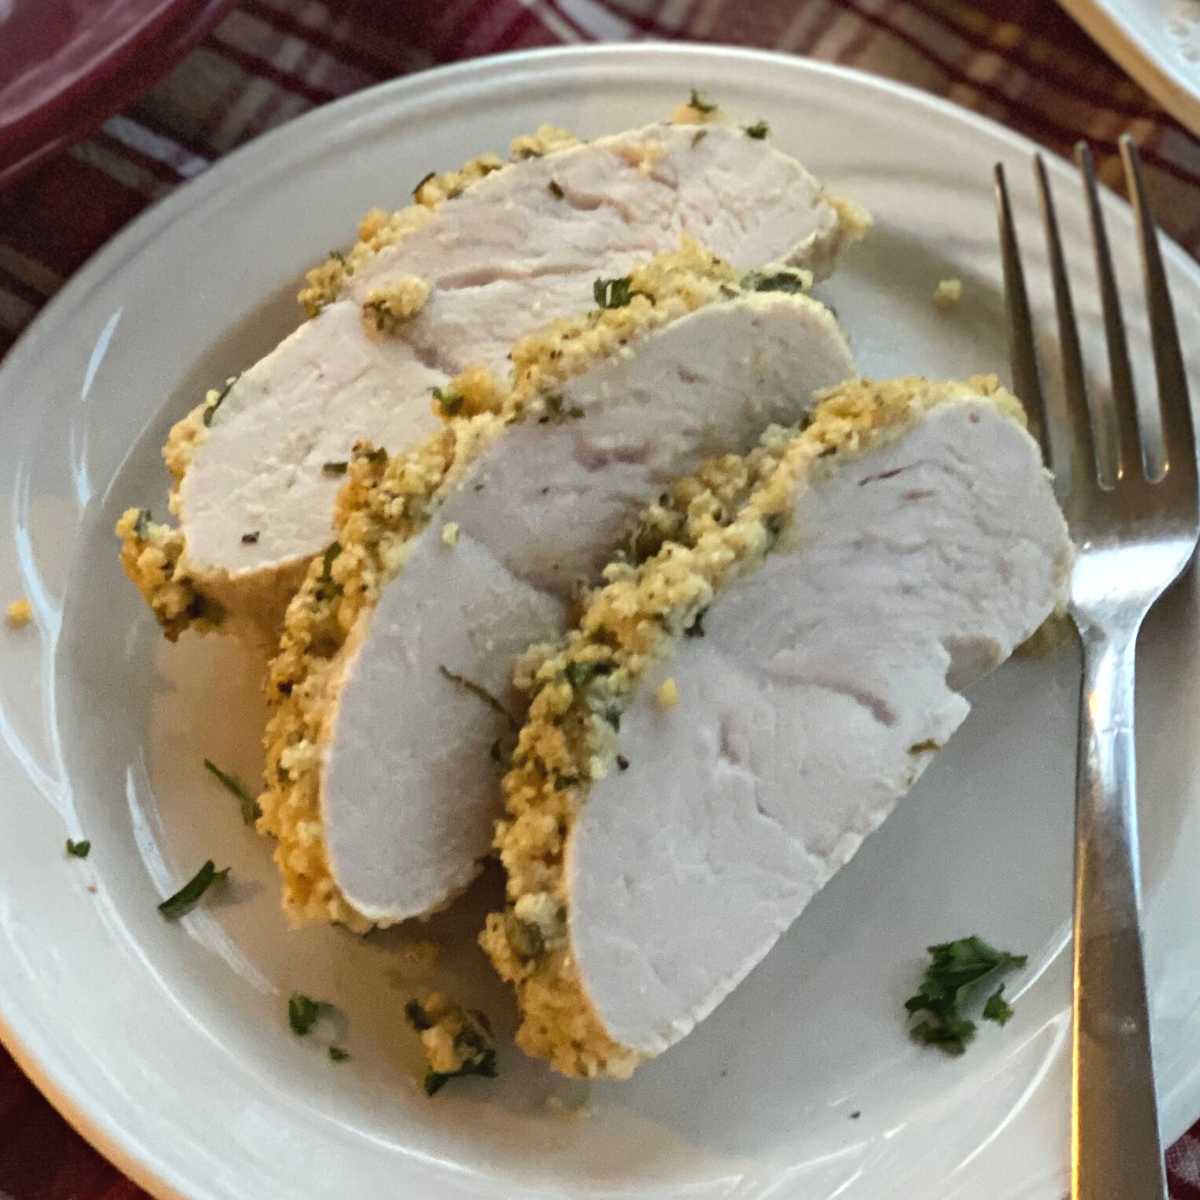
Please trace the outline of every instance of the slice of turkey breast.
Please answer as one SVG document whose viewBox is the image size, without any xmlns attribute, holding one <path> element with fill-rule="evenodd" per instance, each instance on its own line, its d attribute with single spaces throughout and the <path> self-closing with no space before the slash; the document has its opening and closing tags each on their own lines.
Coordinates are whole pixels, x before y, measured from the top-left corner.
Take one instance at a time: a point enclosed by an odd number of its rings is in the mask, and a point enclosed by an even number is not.
<svg viewBox="0 0 1200 1200">
<path fill-rule="evenodd" d="M 507 812 L 496 838 L 508 875 L 509 909 L 490 918 L 482 940 L 501 974 L 516 985 L 522 1013 L 518 1043 L 566 1074 L 623 1076 L 677 1042 L 730 993 L 893 808 L 968 714 L 961 690 L 1002 661 L 1063 602 L 1072 550 L 1037 447 L 1025 430 L 1019 404 L 991 379 L 944 385 L 902 379 L 885 384 L 851 383 L 822 401 L 807 431 L 772 446 L 779 464 L 732 519 L 717 500 L 693 499 L 687 534 L 640 567 L 617 565 L 569 638 L 545 656 L 535 673 L 537 691 L 504 786 Z"/>
<path fill-rule="evenodd" d="M 523 710 L 511 685 L 514 658 L 534 642 L 562 635 L 580 585 L 595 582 L 639 511 L 679 476 L 715 454 L 747 451 L 770 422 L 798 420 L 815 392 L 854 373 L 846 343 L 830 311 L 805 295 L 744 290 L 735 271 L 694 246 L 633 271 L 629 304 L 560 324 L 517 345 L 516 382 L 503 411 L 455 421 L 419 451 L 394 459 L 360 449 L 340 504 L 337 544 L 314 565 L 287 614 L 281 651 L 272 666 L 269 687 L 280 704 L 268 727 L 263 829 L 277 836 L 285 906 L 294 917 L 385 924 L 433 912 L 469 883 L 488 854 L 499 805 L 499 765 Z"/>
<path fill-rule="evenodd" d="M 512 343 L 527 332 L 589 304 L 597 277 L 622 277 L 637 261 L 676 247 L 685 232 L 740 269 L 787 263 L 823 275 L 845 243 L 862 235 L 868 219 L 852 205 L 830 198 L 798 161 L 736 127 L 657 124 L 471 173 L 467 186 L 436 187 L 427 203 L 367 223 L 360 246 L 313 272 L 303 296 L 313 318 L 176 426 L 164 452 L 175 481 L 170 504 L 177 526 L 154 524 L 142 510 L 129 510 L 118 527 L 124 565 L 172 638 L 189 625 L 277 633 L 280 605 L 306 564 L 326 543 L 342 465 L 359 439 L 402 452 L 437 426 L 429 393 L 469 366 L 503 370 Z"/>
</svg>

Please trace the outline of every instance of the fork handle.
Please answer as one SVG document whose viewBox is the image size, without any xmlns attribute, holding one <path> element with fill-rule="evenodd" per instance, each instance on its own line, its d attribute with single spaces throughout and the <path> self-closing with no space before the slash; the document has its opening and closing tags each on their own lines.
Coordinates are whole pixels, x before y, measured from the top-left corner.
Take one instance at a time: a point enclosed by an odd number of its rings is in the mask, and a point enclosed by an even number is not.
<svg viewBox="0 0 1200 1200">
<path fill-rule="evenodd" d="M 1141 934 L 1134 726 L 1135 649 L 1139 620 L 1121 631 L 1082 628 L 1084 663 L 1078 746 L 1074 912 L 1072 1200 L 1162 1200 L 1166 1195 L 1152 1058 L 1145 972 Z"/>
</svg>

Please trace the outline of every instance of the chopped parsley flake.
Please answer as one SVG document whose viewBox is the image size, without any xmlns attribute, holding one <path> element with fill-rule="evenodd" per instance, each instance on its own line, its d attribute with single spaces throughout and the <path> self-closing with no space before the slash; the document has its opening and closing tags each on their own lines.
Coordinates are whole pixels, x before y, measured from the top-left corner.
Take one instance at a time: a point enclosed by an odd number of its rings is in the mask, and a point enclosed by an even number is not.
<svg viewBox="0 0 1200 1200">
<path fill-rule="evenodd" d="M 988 998 L 984 1006 L 982 1014 L 984 1019 L 993 1021 L 1003 1026 L 1013 1015 L 1014 1010 L 1004 999 L 1002 994 L 1005 985 L 1001 984 Z"/>
<path fill-rule="evenodd" d="M 610 674 L 613 670 L 611 663 L 594 661 L 586 662 L 576 661 L 568 664 L 565 669 L 565 675 L 572 688 L 578 689 L 586 685 L 591 678 Z"/>
<path fill-rule="evenodd" d="M 341 1047 L 334 1045 L 330 1045 L 328 1049 L 329 1058 L 336 1063 L 344 1062 L 351 1057 L 348 1051 Z"/>
<path fill-rule="evenodd" d="M 427 1096 L 433 1097 L 450 1079 L 472 1076 L 494 1078 L 498 1075 L 492 1030 L 485 1014 L 477 1010 L 467 1010 L 456 1004 L 447 1005 L 444 1000 L 431 997 L 430 1002 L 439 1005 L 433 1016 L 418 1000 L 410 1000 L 405 1006 L 406 1017 L 417 1032 L 423 1033 L 440 1025 L 452 1035 L 454 1055 L 462 1063 L 456 1070 L 445 1072 L 428 1068 L 422 1083 Z"/>
<path fill-rule="evenodd" d="M 1024 966 L 1027 960 L 1026 956 L 996 950 L 976 935 L 928 948 L 932 960 L 924 974 L 921 990 L 907 1001 L 905 1007 L 910 1017 L 923 1018 L 909 1030 L 915 1040 L 925 1045 L 935 1045 L 951 1055 L 961 1054 L 975 1034 L 976 1026 L 962 1011 L 984 984 L 994 982 L 1000 974 Z M 1003 1025 L 1012 1015 L 1012 1009 L 1003 998 L 1001 984 L 988 998 L 983 1008 L 983 1018 Z"/>
<path fill-rule="evenodd" d="M 505 918 L 505 933 L 511 947 L 521 959 L 528 961 L 540 958 L 546 951 L 545 938 L 540 927 L 533 922 L 523 920 L 510 913 Z"/>
<path fill-rule="evenodd" d="M 315 1000 L 301 993 L 293 993 L 288 999 L 288 1018 L 291 1029 L 298 1036 L 306 1036 L 311 1030 L 323 1013 L 332 1010 L 332 1006 L 322 1001 Z"/>
<path fill-rule="evenodd" d="M 629 760 L 623 755 L 617 754 L 616 759 L 617 765 L 619 770 L 624 771 L 628 769 L 630 765 Z"/>
<path fill-rule="evenodd" d="M 146 538 L 149 532 L 149 526 L 152 520 L 151 510 L 147 508 L 139 509 L 134 526 L 134 532 L 135 536 L 142 539 Z"/>
<path fill-rule="evenodd" d="M 752 139 L 761 140 L 767 138 L 769 131 L 769 124 L 764 120 L 760 120 L 751 125 L 743 127 L 745 134 Z"/>
<path fill-rule="evenodd" d="M 632 282 L 630 276 L 607 279 L 600 278 L 594 281 L 593 288 L 594 301 L 600 309 L 615 309 L 628 305 L 635 296 L 647 294 L 632 290 Z M 653 299 L 647 295 L 647 299 Z"/>
<path fill-rule="evenodd" d="M 806 292 L 811 283 L 811 275 L 806 272 L 798 271 L 782 271 L 769 274 L 750 272 L 741 281 L 742 288 L 758 292 L 783 292 L 793 294 L 802 294 Z"/>
<path fill-rule="evenodd" d="M 448 417 L 456 415 L 461 409 L 463 402 L 463 396 L 455 390 L 451 385 L 443 389 L 436 386 L 430 389 L 435 401 L 439 406 L 443 415 Z"/>
<path fill-rule="evenodd" d="M 419 193 L 426 183 L 435 178 L 437 172 L 431 171 L 424 176 L 414 188 L 412 194 L 415 200 L 419 197 Z"/>
<path fill-rule="evenodd" d="M 551 179 L 548 184 L 548 189 L 555 198 L 559 199 L 563 199 L 565 194 L 563 189 L 556 180 Z"/>
<path fill-rule="evenodd" d="M 718 105 L 714 102 L 712 102 L 695 88 L 690 90 L 689 106 L 702 114 L 708 114 L 716 111 Z"/>
<path fill-rule="evenodd" d="M 209 427 L 217 411 L 228 395 L 240 376 L 233 376 L 228 379 L 214 400 L 206 406 L 202 415 L 202 420 L 205 427 Z"/>
<path fill-rule="evenodd" d="M 241 535 L 241 543 L 249 545 L 255 544 L 259 541 L 260 533 L 261 532 L 256 530 L 245 533 Z"/>
<path fill-rule="evenodd" d="M 229 873 L 229 868 L 216 870 L 213 860 L 208 859 L 192 878 L 176 892 L 158 905 L 158 911 L 168 920 L 179 919 L 191 911 L 214 883 L 218 883 L 225 880 Z"/>
<path fill-rule="evenodd" d="M 708 132 L 707 129 L 701 129 L 692 136 L 691 145 L 694 148 L 706 137 Z"/>
<path fill-rule="evenodd" d="M 342 548 L 339 542 L 333 541 L 326 549 L 323 555 L 322 562 L 322 573 L 320 577 L 320 581 L 325 582 L 332 580 L 332 566 L 334 562 L 341 553 Z"/>
<path fill-rule="evenodd" d="M 936 741 L 932 739 L 927 739 L 909 746 L 908 753 L 915 755 L 930 752 L 934 752 L 941 749 L 941 745 Z"/>
<path fill-rule="evenodd" d="M 71 856 L 82 859 L 87 858 L 91 848 L 91 844 L 89 840 L 81 840 L 77 842 L 69 838 L 65 842 L 66 853 Z"/>
<path fill-rule="evenodd" d="M 424 1092 L 430 1097 L 436 1095 L 449 1080 L 471 1076 L 480 1076 L 488 1078 L 496 1078 L 498 1074 L 496 1063 L 496 1052 L 493 1047 L 480 1051 L 478 1058 L 466 1060 L 459 1069 L 453 1072 L 438 1072 L 428 1069 L 423 1082 Z"/>
<path fill-rule="evenodd" d="M 415 998 L 406 1003 L 404 1011 L 409 1022 L 417 1032 L 423 1032 L 433 1027 L 433 1021 L 429 1019 L 422 1004 Z"/>
<path fill-rule="evenodd" d="M 345 475 L 348 469 L 348 462 L 344 460 L 327 461 L 322 464 L 322 473 L 328 476 L 340 476 Z"/>
<path fill-rule="evenodd" d="M 206 769 L 239 801 L 243 822 L 248 826 L 253 826 L 261 815 L 261 810 L 257 801 L 237 778 L 225 772 L 206 757 L 203 762 Z"/>
</svg>

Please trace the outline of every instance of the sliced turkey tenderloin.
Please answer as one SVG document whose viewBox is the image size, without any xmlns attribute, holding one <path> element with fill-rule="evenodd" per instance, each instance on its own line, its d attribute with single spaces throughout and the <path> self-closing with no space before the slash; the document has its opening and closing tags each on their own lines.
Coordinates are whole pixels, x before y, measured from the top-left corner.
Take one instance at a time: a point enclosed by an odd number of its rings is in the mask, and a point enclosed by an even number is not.
<svg viewBox="0 0 1200 1200">
<path fill-rule="evenodd" d="M 313 271 L 303 299 L 314 316 L 273 351 L 176 425 L 164 453 L 175 480 L 170 503 L 177 527 L 153 524 L 145 513 L 130 509 L 119 527 L 123 562 L 171 637 L 190 624 L 205 630 L 218 622 L 239 633 L 248 621 L 273 635 L 279 618 L 277 578 L 291 579 L 326 542 L 341 468 L 356 441 L 365 439 L 399 452 L 436 429 L 429 391 L 471 365 L 501 370 L 517 337 L 588 304 L 596 277 L 621 277 L 639 260 L 675 247 L 686 232 L 741 269 L 784 263 L 826 273 L 845 242 L 861 236 L 867 218 L 852 205 L 830 198 L 799 162 L 735 127 L 657 124 L 502 165 L 496 160 L 467 173 L 472 186 L 425 184 L 417 193 L 454 199 L 369 220 L 360 246 Z"/>
<path fill-rule="evenodd" d="M 952 386 L 901 380 L 847 385 L 822 402 L 806 432 L 772 445 L 780 464 L 731 521 L 713 501 L 693 500 L 686 535 L 640 567 L 616 567 L 569 639 L 547 653 L 536 674 L 538 688 L 504 787 L 507 815 L 496 842 L 509 875 L 507 913 L 491 916 L 482 940 L 501 974 L 516 985 L 522 1012 L 518 1043 L 566 1074 L 624 1076 L 686 1035 L 740 982 L 902 797 L 969 712 L 960 690 L 1000 663 L 1062 603 L 1072 550 L 1046 474 L 1016 401 L 990 379 Z"/>
<path fill-rule="evenodd" d="M 268 789 L 262 798 L 263 828 L 277 836 L 285 906 L 295 917 L 388 923 L 434 911 L 470 882 L 488 853 L 498 804 L 498 756 L 507 750 L 520 709 L 510 683 L 514 658 L 536 641 L 561 635 L 580 583 L 595 581 L 637 513 L 676 478 L 716 453 L 748 450 L 768 423 L 799 419 L 814 392 L 854 373 L 845 341 L 828 309 L 803 295 L 742 290 L 735 271 L 694 246 L 633 271 L 628 305 L 560 324 L 515 348 L 516 380 L 501 417 L 490 413 L 456 421 L 419 451 L 392 461 L 359 451 L 340 508 L 337 548 L 313 568 L 287 615 L 282 650 L 272 667 L 270 686 L 283 697 L 267 731 Z"/>
</svg>

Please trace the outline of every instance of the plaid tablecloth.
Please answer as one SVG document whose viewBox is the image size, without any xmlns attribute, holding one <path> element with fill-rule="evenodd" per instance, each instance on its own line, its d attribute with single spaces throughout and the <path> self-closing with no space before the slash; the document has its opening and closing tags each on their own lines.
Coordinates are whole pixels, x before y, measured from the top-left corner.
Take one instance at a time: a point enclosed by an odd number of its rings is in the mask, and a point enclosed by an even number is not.
<svg viewBox="0 0 1200 1200">
<path fill-rule="evenodd" d="M 580 41 L 681 38 L 772 48 L 855 66 L 917 85 L 985 114 L 1062 153 L 1083 136 L 1096 148 L 1107 180 L 1120 182 L 1115 138 L 1130 129 L 1141 145 L 1162 224 L 1194 255 L 1200 255 L 1200 145 L 1095 48 L 1049 0 L 544 0 L 243 0 L 199 47 L 140 101 L 107 121 L 97 133 L 0 195 L 0 356 L 70 274 L 145 207 L 237 146 L 315 106 L 385 79 L 439 63 L 512 49 Z M 0 1049 L 0 1200 L 129 1200 L 144 1195 L 73 1133 Z M 1167 1153 L 1173 1200 L 1200 1200 L 1200 1123 Z"/>
</svg>

